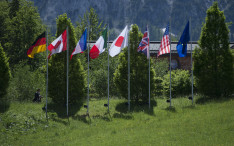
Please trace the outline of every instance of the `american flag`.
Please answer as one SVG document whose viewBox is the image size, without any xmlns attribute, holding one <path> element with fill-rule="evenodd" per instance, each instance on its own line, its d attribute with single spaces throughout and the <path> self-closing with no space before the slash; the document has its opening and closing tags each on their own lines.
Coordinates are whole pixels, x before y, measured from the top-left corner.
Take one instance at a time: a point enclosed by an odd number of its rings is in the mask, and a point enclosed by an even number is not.
<svg viewBox="0 0 234 146">
<path fill-rule="evenodd" d="M 157 57 L 163 54 L 170 53 L 170 44 L 169 39 L 170 41 L 169 36 L 169 23 L 166 28 L 165 32 L 162 38 L 161 44 L 160 45 L 160 49 L 159 49 Z"/>
<path fill-rule="evenodd" d="M 146 29 L 142 38 L 141 42 L 140 43 L 137 51 L 143 53 L 147 56 L 148 59 L 150 55 L 149 52 L 149 33 L 147 29 L 147 26 Z"/>
</svg>

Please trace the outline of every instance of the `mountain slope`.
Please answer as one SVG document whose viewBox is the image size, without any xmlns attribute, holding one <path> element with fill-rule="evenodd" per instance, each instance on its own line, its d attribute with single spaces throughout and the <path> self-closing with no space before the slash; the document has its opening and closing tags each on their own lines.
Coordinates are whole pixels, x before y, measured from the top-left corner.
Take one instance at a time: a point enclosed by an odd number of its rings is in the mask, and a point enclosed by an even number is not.
<svg viewBox="0 0 234 146">
<path fill-rule="evenodd" d="M 159 0 L 97 0 L 74 0 L 33 0 L 39 11 L 42 19 L 47 24 L 55 25 L 55 19 L 59 14 L 67 13 L 71 19 L 73 23 L 79 20 L 79 16 L 83 16 L 83 15 L 90 7 L 94 7 L 101 20 L 105 22 L 110 24 L 110 28 L 122 29 L 126 24 L 130 24 L 134 23 L 138 24 L 141 29 L 144 30 L 147 24 L 152 28 L 150 33 L 158 33 L 158 31 L 152 30 L 153 29 L 161 28 L 165 27 L 167 23 L 169 23 L 171 16 L 172 32 L 178 35 L 182 32 L 186 23 L 191 17 L 192 21 L 192 30 L 193 40 L 198 40 L 200 35 L 200 31 L 202 26 L 202 22 L 205 22 L 206 11 L 212 4 L 214 0 Z M 233 9 L 234 7 L 234 1 L 228 0 L 218 0 L 220 9 L 223 10 L 228 22 L 234 21 Z M 161 34 L 151 35 L 151 39 L 156 40 L 161 40 Z M 234 33 L 234 26 L 230 26 L 231 32 L 233 36 Z"/>
</svg>

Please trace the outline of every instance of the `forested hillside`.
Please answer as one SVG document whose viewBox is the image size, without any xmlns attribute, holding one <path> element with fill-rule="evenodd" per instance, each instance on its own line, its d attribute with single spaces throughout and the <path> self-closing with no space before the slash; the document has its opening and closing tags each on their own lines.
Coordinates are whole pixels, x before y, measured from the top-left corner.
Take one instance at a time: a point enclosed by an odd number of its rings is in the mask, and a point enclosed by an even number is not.
<svg viewBox="0 0 234 146">
<path fill-rule="evenodd" d="M 198 40 L 200 35 L 202 24 L 205 21 L 206 11 L 212 4 L 214 0 L 158 0 L 92 0 L 33 0 L 35 4 L 38 8 L 41 17 L 46 24 L 50 24 L 54 31 L 55 29 L 55 19 L 59 14 L 67 13 L 69 18 L 71 18 L 73 23 L 80 20 L 78 16 L 82 16 L 91 6 L 95 9 L 100 19 L 104 21 L 104 23 L 109 23 L 110 27 L 114 32 L 114 30 L 118 32 L 127 24 L 137 24 L 142 31 L 144 30 L 147 23 L 150 27 L 151 33 L 151 40 L 159 41 L 161 39 L 161 35 L 159 29 L 164 28 L 171 18 L 172 32 L 179 36 L 182 32 L 186 23 L 191 17 L 192 21 L 192 40 Z M 228 0 L 218 0 L 219 6 L 221 10 L 223 10 L 226 17 L 226 21 L 230 22 L 234 21 L 233 8 L 234 10 L 234 1 Z M 230 25 L 229 28 L 231 31 L 232 36 L 229 38 L 234 42 L 234 25 Z M 115 37 L 114 33 L 111 37 Z"/>
</svg>

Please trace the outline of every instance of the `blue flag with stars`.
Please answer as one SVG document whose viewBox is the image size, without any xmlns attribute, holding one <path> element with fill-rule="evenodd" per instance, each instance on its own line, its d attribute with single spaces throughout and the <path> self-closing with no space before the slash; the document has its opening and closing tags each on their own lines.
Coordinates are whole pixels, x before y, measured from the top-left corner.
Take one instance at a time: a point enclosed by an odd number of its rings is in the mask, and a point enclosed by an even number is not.
<svg viewBox="0 0 234 146">
<path fill-rule="evenodd" d="M 187 44 L 190 40 L 189 25 L 189 20 L 184 30 L 182 35 L 181 36 L 176 48 L 177 48 L 177 50 L 179 57 L 186 57 L 187 55 Z"/>
</svg>

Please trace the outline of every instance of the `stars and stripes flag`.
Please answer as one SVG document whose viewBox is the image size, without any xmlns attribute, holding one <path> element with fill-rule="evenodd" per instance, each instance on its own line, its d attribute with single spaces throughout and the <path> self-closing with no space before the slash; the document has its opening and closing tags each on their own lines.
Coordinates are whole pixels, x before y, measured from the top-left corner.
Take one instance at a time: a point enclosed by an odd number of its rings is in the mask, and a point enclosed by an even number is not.
<svg viewBox="0 0 234 146">
<path fill-rule="evenodd" d="M 159 49 L 157 57 L 163 54 L 170 53 L 170 43 L 169 39 L 170 41 L 169 32 L 169 24 L 168 24 L 165 30 L 165 32 L 162 38 L 161 44 L 160 45 L 160 49 Z"/>
<path fill-rule="evenodd" d="M 142 38 L 141 42 L 140 43 L 137 51 L 143 53 L 147 56 L 147 58 L 148 60 L 150 56 L 149 51 L 149 33 L 147 27 L 146 28 L 146 29 Z"/>
</svg>

